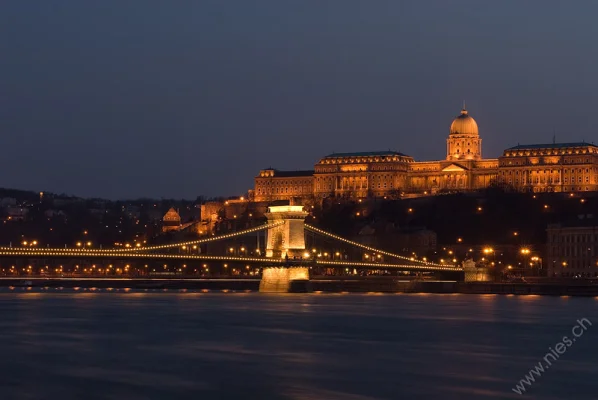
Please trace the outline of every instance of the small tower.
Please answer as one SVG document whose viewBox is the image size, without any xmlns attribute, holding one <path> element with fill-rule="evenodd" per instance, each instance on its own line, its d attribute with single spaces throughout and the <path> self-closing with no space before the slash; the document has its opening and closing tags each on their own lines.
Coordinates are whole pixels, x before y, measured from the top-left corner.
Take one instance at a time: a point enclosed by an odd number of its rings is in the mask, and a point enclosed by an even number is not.
<svg viewBox="0 0 598 400">
<path fill-rule="evenodd" d="M 175 209 L 171 207 L 168 211 L 163 217 L 162 232 L 164 233 L 166 232 L 179 230 L 181 226 L 181 218 L 179 214 Z"/>
</svg>

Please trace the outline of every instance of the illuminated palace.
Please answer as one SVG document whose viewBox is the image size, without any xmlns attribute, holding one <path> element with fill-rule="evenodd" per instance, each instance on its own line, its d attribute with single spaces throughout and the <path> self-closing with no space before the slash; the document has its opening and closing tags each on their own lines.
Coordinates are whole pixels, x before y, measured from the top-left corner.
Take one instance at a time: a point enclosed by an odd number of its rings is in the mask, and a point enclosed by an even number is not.
<svg viewBox="0 0 598 400">
<path fill-rule="evenodd" d="M 446 159 L 435 161 L 416 161 L 410 156 L 399 152 L 391 151 L 344 153 L 333 153 L 319 160 L 312 171 L 281 171 L 273 168 L 262 170 L 255 178 L 255 188 L 250 193 L 255 201 L 289 200 L 299 202 L 308 198 L 345 197 L 380 197 L 394 195 L 421 195 L 452 191 L 468 191 L 486 188 L 493 182 L 504 184 L 521 191 L 550 192 L 591 191 L 598 190 L 598 146 L 584 142 L 520 145 L 504 150 L 503 155 L 497 159 L 482 159 L 482 143 L 476 122 L 465 108 L 452 122 L 446 144 Z"/>
</svg>

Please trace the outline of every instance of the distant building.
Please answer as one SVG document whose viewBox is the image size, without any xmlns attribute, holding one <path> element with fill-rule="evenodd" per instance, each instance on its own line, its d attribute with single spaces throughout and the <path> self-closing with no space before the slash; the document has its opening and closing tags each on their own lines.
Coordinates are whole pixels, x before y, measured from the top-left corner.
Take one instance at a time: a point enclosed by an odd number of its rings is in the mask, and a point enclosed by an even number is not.
<svg viewBox="0 0 598 400">
<path fill-rule="evenodd" d="M 23 220 L 27 217 L 29 211 L 27 208 L 21 207 L 7 207 L 7 219 L 12 220 L 18 221 Z"/>
<path fill-rule="evenodd" d="M 503 156 L 499 157 L 499 171 L 498 180 L 515 188 L 520 191 L 539 192 L 571 192 L 594 191 L 598 190 L 598 145 L 582 142 L 576 143 L 562 143 L 527 145 L 519 145 L 505 150 Z"/>
<path fill-rule="evenodd" d="M 55 218 L 59 217 L 63 218 L 67 216 L 66 215 L 64 212 L 65 211 L 59 210 L 49 209 L 44 212 L 44 215 L 48 218 Z"/>
<path fill-rule="evenodd" d="M 14 206 L 17 204 L 17 199 L 15 198 L 10 197 L 0 198 L 0 205 L 1 207 Z"/>
<path fill-rule="evenodd" d="M 90 214 L 96 217 L 99 217 L 104 215 L 108 212 L 104 209 L 93 208 L 89 209 Z"/>
<path fill-rule="evenodd" d="M 260 173 L 255 179 L 255 187 L 253 191 L 254 201 L 265 201 L 286 200 L 301 199 L 314 194 L 314 170 L 302 171 L 281 171 L 271 168 L 260 171 Z"/>
<path fill-rule="evenodd" d="M 216 223 L 219 217 L 219 213 L 223 212 L 224 206 L 223 202 L 211 201 L 212 202 L 207 202 L 201 205 L 200 210 L 200 222 L 199 230 L 200 234 L 208 234 L 213 232 Z"/>
<path fill-rule="evenodd" d="M 122 207 L 122 212 L 129 218 L 139 218 L 141 213 L 140 212 L 140 207 L 135 205 L 127 205 Z"/>
<path fill-rule="evenodd" d="M 54 207 L 61 207 L 70 205 L 74 204 L 78 204 L 85 203 L 86 199 L 73 197 L 71 198 L 57 198 L 53 199 L 52 203 Z"/>
<path fill-rule="evenodd" d="M 564 277 L 591 278 L 598 277 L 598 220 L 591 215 L 582 215 L 577 220 L 566 224 L 552 224 L 548 226 L 547 233 L 547 257 L 546 261 L 548 269 L 549 276 Z"/>
<path fill-rule="evenodd" d="M 464 278 L 465 282 L 472 282 L 491 281 L 492 279 L 490 275 L 488 267 L 484 266 L 479 266 L 471 259 L 467 259 L 463 261 L 462 265 L 464 272 Z"/>
<path fill-rule="evenodd" d="M 446 156 L 445 160 L 417 161 L 411 156 L 395 151 L 385 151 L 338 153 L 329 154 L 316 163 L 313 171 L 283 171 L 271 168 L 262 170 L 255 178 L 254 188 L 251 192 L 255 201 L 289 200 L 298 203 L 310 198 L 342 197 L 357 198 L 393 196 L 418 196 L 453 191 L 470 191 L 486 188 L 493 184 L 506 185 L 520 191 L 547 192 L 577 192 L 598 190 L 598 146 L 584 142 L 520 145 L 506 149 L 498 159 L 482 159 L 482 140 L 479 135 L 477 123 L 464 108 L 451 124 L 446 144 Z"/>
<path fill-rule="evenodd" d="M 163 216 L 160 211 L 160 210 L 153 208 L 147 211 L 147 215 L 150 221 L 155 222 L 162 220 Z"/>
<path fill-rule="evenodd" d="M 177 231 L 181 229 L 181 218 L 178 212 L 174 208 L 170 208 L 167 213 L 163 217 L 162 232 Z"/>
<path fill-rule="evenodd" d="M 356 239 L 359 242 L 365 245 L 377 248 L 393 249 L 394 251 L 405 252 L 412 252 L 421 255 L 434 251 L 437 247 L 437 234 L 433 231 L 427 229 L 423 227 L 406 230 L 396 229 L 393 223 L 379 223 L 364 226 L 360 231 Z"/>
<path fill-rule="evenodd" d="M 419 254 L 424 254 L 437 249 L 437 234 L 433 231 L 424 228 L 406 232 L 401 232 L 398 239 L 401 246 Z"/>
<path fill-rule="evenodd" d="M 488 186 L 497 177 L 498 159 L 482 159 L 482 140 L 479 135 L 476 122 L 465 108 L 452 122 L 446 144 L 447 155 L 445 160 L 427 161 L 417 161 L 411 156 L 395 151 L 354 152 L 350 153 L 333 153 L 324 157 L 316 163 L 314 171 L 281 171 L 274 169 L 262 170 L 255 180 L 254 196 L 256 201 L 268 201 L 272 199 L 286 199 L 305 198 L 311 196 L 316 198 L 337 197 L 347 197 L 358 198 L 416 194 L 431 194 L 443 191 L 462 191 L 480 189 Z"/>
</svg>

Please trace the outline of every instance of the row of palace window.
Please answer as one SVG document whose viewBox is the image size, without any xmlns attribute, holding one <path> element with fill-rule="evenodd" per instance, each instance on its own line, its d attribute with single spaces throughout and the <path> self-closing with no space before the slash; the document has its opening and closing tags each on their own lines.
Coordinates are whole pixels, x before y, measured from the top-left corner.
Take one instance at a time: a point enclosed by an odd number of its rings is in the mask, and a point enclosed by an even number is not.
<svg viewBox="0 0 598 400">
<path fill-rule="evenodd" d="M 438 169 L 440 168 L 432 167 L 413 167 L 412 170 L 415 171 L 423 171 L 432 172 L 440 170 Z"/>
<path fill-rule="evenodd" d="M 598 243 L 598 233 L 592 234 L 588 233 L 586 234 L 560 235 L 556 234 L 552 234 L 552 243 L 591 243 L 595 242 Z M 561 239 L 563 240 L 559 240 L 559 236 Z"/>
<path fill-rule="evenodd" d="M 571 257 L 572 256 L 576 257 L 579 256 L 596 256 L 594 249 L 590 248 L 586 250 L 581 248 L 577 246 L 565 246 L 563 247 L 558 247 L 553 249 L 551 256 Z"/>
<path fill-rule="evenodd" d="M 331 168 L 316 166 L 316 171 L 314 172 L 321 173 L 332 173 L 336 172 L 336 168 Z"/>
<path fill-rule="evenodd" d="M 349 168 L 343 168 L 341 172 L 367 172 L 368 168 L 366 167 L 353 167 Z M 371 167 L 369 170 L 372 171 L 391 171 L 396 169 L 388 166 L 381 166 L 379 167 Z M 322 171 L 317 171 L 320 172 L 324 172 Z"/>
<path fill-rule="evenodd" d="M 267 180 L 266 181 L 261 183 L 268 185 L 287 185 L 291 184 L 294 185 L 307 185 L 312 184 L 310 180 L 295 181 Z"/>
<path fill-rule="evenodd" d="M 258 195 L 266 194 L 270 194 L 274 193 L 279 194 L 285 194 L 290 192 L 293 193 L 310 193 L 311 191 L 311 187 L 305 187 L 302 186 L 298 187 L 292 188 L 287 187 L 273 188 L 270 190 L 258 188 Z"/>
<path fill-rule="evenodd" d="M 589 272 L 575 273 L 577 272 L 563 272 L 561 275 L 561 276 L 566 277 L 576 277 L 578 276 L 588 278 L 594 277 L 598 277 L 598 272 L 593 273 Z"/>
<path fill-rule="evenodd" d="M 551 173 L 553 174 L 561 172 L 558 170 L 550 170 L 538 171 L 530 170 L 532 171 L 521 171 L 522 176 L 525 172 L 529 174 L 535 174 L 542 173 L 547 174 Z M 562 171 L 566 174 L 575 174 L 575 169 L 566 169 Z M 583 169 L 579 167 L 578 172 L 579 173 L 583 173 Z M 590 172 L 589 168 L 585 168 L 585 173 L 589 173 Z M 515 175 L 519 175 L 519 170 L 515 171 Z M 500 174 L 504 175 L 507 173 L 503 170 Z M 508 175 L 512 175 L 513 171 L 508 171 Z M 593 171 L 595 170 L 593 167 Z"/>
<path fill-rule="evenodd" d="M 339 164 L 362 163 L 385 162 L 408 162 L 408 160 L 395 156 L 376 156 L 378 157 L 356 158 L 340 158 L 324 159 L 320 162 L 323 164 Z"/>
<path fill-rule="evenodd" d="M 584 160 L 585 159 L 579 158 L 572 159 L 570 158 L 563 158 L 562 161 L 563 164 L 577 164 L 584 163 Z M 529 164 L 529 160 L 525 159 L 524 160 L 510 161 L 508 161 L 508 165 L 527 165 Z M 554 162 L 546 162 L 546 160 L 541 160 L 542 165 L 543 164 L 558 164 Z M 590 163 L 592 159 L 586 158 L 585 163 Z"/>
<path fill-rule="evenodd" d="M 568 262 L 566 266 L 564 266 L 564 268 L 569 269 L 569 268 L 574 269 L 593 269 L 598 267 L 597 265 L 592 263 L 592 260 L 587 259 L 583 259 L 579 260 L 580 259 L 576 260 L 572 260 Z"/>
<path fill-rule="evenodd" d="M 563 161 L 563 163 L 567 164 L 578 163 L 583 163 L 584 161 L 582 158 L 564 158 Z M 591 161 L 590 157 L 585 159 L 585 163 L 590 163 Z"/>
<path fill-rule="evenodd" d="M 456 146 L 459 147 L 461 143 L 462 142 L 457 142 Z M 469 142 L 468 141 L 467 146 L 471 146 L 471 143 Z M 465 147 L 465 144 L 464 145 Z"/>
<path fill-rule="evenodd" d="M 521 151 L 505 152 L 504 155 L 513 157 L 518 156 L 534 156 L 557 155 L 570 155 L 582 153 L 582 154 L 591 153 L 596 153 L 596 149 L 584 149 L 578 150 L 580 149 L 572 150 L 573 149 L 549 150 L 548 149 L 543 151 L 542 150 L 538 151 Z"/>
<path fill-rule="evenodd" d="M 368 187 L 367 183 L 363 185 L 358 185 L 359 181 L 344 182 L 346 183 L 338 189 L 367 189 Z M 372 183 L 371 188 L 376 188 L 380 189 L 382 188 L 386 189 L 387 188 L 393 188 L 393 183 L 387 184 L 387 182 L 381 183 L 382 182 Z M 327 190 L 332 190 L 332 185 L 328 184 L 328 185 L 316 183 L 316 191 L 324 190 L 329 189 Z"/>
<path fill-rule="evenodd" d="M 382 175 L 374 174 L 370 176 L 370 180 L 376 181 L 377 180 L 391 180 L 393 179 L 393 175 Z M 356 180 L 355 181 L 363 180 L 364 181 L 368 178 L 365 176 L 358 176 L 356 177 L 341 177 L 341 178 L 344 182 Z M 327 180 L 331 180 L 331 181 L 335 179 L 334 177 L 328 177 L 324 178 L 316 177 L 316 182 L 326 181 Z"/>
<path fill-rule="evenodd" d="M 393 170 L 394 168 L 390 166 L 384 165 L 380 166 L 372 166 L 371 169 L 373 171 L 384 171 Z"/>
<path fill-rule="evenodd" d="M 396 164 L 391 165 L 383 164 L 373 164 L 368 167 L 364 167 L 359 169 L 359 171 L 367 171 L 368 169 L 374 171 L 387 171 L 396 169 Z M 316 171 L 320 173 L 331 172 L 336 172 L 336 169 L 332 169 L 320 167 Z M 402 165 L 403 165 L 409 161 L 405 160 L 400 160 L 401 164 Z"/>
<path fill-rule="evenodd" d="M 554 178 L 554 179 L 550 177 L 545 179 L 544 176 L 540 178 L 537 177 L 527 180 L 524 178 L 521 179 L 521 184 L 525 184 L 527 183 L 531 184 L 535 183 L 536 184 L 542 184 L 546 183 L 551 184 L 560 184 L 561 180 L 558 178 Z M 516 179 L 509 178 L 508 181 L 509 184 L 519 184 L 520 180 L 516 178 Z M 563 183 L 568 184 L 569 182 L 569 178 L 563 178 Z M 578 177 L 577 183 L 583 183 L 582 177 Z M 590 183 L 589 177 L 585 177 L 585 183 Z M 576 183 L 573 176 L 570 183 Z M 596 177 L 594 182 L 596 182 Z"/>
<path fill-rule="evenodd" d="M 562 191 L 588 191 L 590 190 L 588 186 L 583 187 L 579 186 L 578 187 L 572 186 L 566 186 L 568 187 L 563 187 Z M 544 192 L 553 192 L 555 191 L 553 187 L 533 187 L 533 192 L 539 192 L 537 193 Z"/>
</svg>

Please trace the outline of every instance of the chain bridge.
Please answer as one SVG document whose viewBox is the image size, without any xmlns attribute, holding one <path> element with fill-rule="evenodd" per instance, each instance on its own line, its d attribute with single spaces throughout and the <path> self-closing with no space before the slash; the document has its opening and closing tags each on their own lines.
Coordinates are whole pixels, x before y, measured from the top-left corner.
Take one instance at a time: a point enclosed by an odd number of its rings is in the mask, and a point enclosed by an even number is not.
<svg viewBox="0 0 598 400">
<path fill-rule="evenodd" d="M 399 273 L 441 273 L 458 274 L 463 272 L 463 268 L 455 265 L 434 263 L 426 260 L 385 251 L 336 235 L 305 223 L 306 213 L 301 206 L 271 206 L 266 214 L 267 223 L 240 231 L 188 241 L 131 248 L 93 249 L 85 248 L 36 248 L 0 247 L 0 262 L 7 260 L 33 262 L 41 260 L 52 265 L 52 269 L 47 265 L 37 265 L 39 274 L 67 273 L 56 265 L 57 261 L 75 260 L 92 265 L 87 268 L 71 267 L 70 273 L 102 275 L 106 276 L 124 273 L 131 275 L 128 264 L 122 268 L 105 265 L 107 261 L 143 264 L 136 272 L 150 276 L 171 273 L 171 268 L 168 264 L 178 263 L 173 273 L 183 276 L 188 273 L 192 264 L 202 265 L 193 272 L 209 273 L 209 264 L 219 263 L 219 271 L 227 270 L 230 275 L 242 271 L 256 277 L 261 276 L 260 291 L 269 292 L 286 292 L 297 282 L 308 282 L 314 271 L 341 271 L 356 273 L 360 271 L 389 271 Z M 248 245 L 229 247 L 225 244 L 252 236 L 257 242 L 255 250 L 251 251 Z M 35 274 L 32 265 L 16 267 L 12 265 L 7 272 L 14 274 L 20 273 Z M 318 238 L 324 241 L 319 247 L 315 244 Z M 157 267 L 163 263 L 165 272 Z M 312 246 L 306 246 L 308 237 Z M 237 271 L 232 265 L 240 266 Z"/>
</svg>

